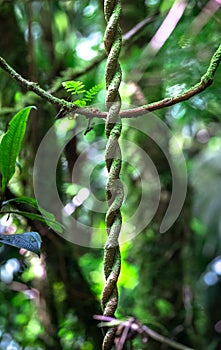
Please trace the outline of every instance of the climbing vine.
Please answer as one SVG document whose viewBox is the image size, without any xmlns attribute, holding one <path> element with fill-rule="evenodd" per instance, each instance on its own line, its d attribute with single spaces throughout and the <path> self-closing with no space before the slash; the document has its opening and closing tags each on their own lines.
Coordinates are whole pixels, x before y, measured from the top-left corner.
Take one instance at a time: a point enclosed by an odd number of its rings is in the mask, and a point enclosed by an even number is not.
<svg viewBox="0 0 221 350">
<path fill-rule="evenodd" d="M 121 104 L 119 89 L 122 75 L 120 66 L 118 60 L 121 48 L 122 41 L 121 30 L 119 25 L 119 21 L 121 10 L 121 1 L 113 1 L 107 0 L 104 4 L 104 13 L 107 24 L 104 41 L 106 53 L 108 57 L 107 60 L 105 76 L 107 93 L 106 98 L 107 115 L 105 128 L 108 141 L 107 142 L 105 157 L 106 165 L 108 172 L 108 178 L 106 188 L 106 193 L 108 204 L 108 210 L 106 216 L 106 225 L 108 236 L 107 242 L 105 246 L 104 263 L 104 270 L 106 282 L 103 292 L 102 299 L 103 316 L 113 316 L 117 307 L 118 299 L 117 282 L 120 271 L 120 251 L 118 242 L 118 238 L 120 233 L 122 219 L 120 209 L 123 199 L 123 188 L 119 178 L 121 167 L 121 152 L 118 140 L 121 133 L 121 121 L 119 115 Z M 113 343 L 115 332 L 114 328 L 108 330 L 104 338 L 103 345 L 104 350 L 110 349 Z"/>
</svg>

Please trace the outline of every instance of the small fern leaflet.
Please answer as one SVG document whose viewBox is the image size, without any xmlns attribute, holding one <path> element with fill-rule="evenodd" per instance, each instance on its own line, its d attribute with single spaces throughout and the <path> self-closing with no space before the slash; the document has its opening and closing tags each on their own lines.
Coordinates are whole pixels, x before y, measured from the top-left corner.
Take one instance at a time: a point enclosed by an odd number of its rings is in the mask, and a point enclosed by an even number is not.
<svg viewBox="0 0 221 350">
<path fill-rule="evenodd" d="M 92 101 L 93 99 L 101 89 L 101 84 L 97 84 L 99 85 L 96 85 L 87 91 L 85 93 L 83 99 L 83 101 L 87 102 L 87 103 Z"/>
<path fill-rule="evenodd" d="M 72 95 L 76 95 L 84 93 L 85 91 L 84 87 L 85 87 L 84 83 L 83 83 L 80 81 L 65 81 L 67 82 L 62 82 L 62 86 L 64 87 L 66 91 L 71 93 Z"/>
<path fill-rule="evenodd" d="M 62 82 L 62 85 L 66 91 L 71 93 L 73 95 L 78 95 L 83 94 L 83 98 L 82 99 L 78 99 L 74 101 L 74 104 L 80 107 L 85 107 L 88 103 L 92 101 L 98 92 L 101 90 L 102 86 L 101 84 L 97 85 L 94 86 L 87 91 L 86 89 L 85 91 L 85 86 L 83 82 L 79 81 L 65 81 L 67 82 Z"/>
</svg>

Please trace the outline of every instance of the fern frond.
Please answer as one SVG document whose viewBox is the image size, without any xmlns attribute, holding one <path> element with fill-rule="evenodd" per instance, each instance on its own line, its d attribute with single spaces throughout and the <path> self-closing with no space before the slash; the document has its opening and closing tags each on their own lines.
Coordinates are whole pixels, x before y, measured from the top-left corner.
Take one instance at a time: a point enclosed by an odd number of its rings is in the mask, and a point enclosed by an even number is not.
<svg viewBox="0 0 221 350">
<path fill-rule="evenodd" d="M 67 82 L 62 82 L 62 85 L 66 91 L 71 93 L 73 95 L 81 94 L 85 92 L 84 86 L 85 87 L 84 83 L 80 81 L 65 81 Z"/>
<path fill-rule="evenodd" d="M 79 100 L 75 100 L 74 103 L 76 105 L 80 107 L 85 107 L 86 105 L 86 100 L 85 102 L 82 98 L 82 100 L 77 99 Z"/>
<path fill-rule="evenodd" d="M 92 88 L 85 92 L 85 94 L 83 98 L 84 101 L 87 102 L 87 103 L 92 101 L 93 99 L 101 89 L 102 85 L 100 84 L 93 86 Z"/>
<path fill-rule="evenodd" d="M 85 86 L 83 82 L 79 81 L 64 81 L 66 82 L 62 82 L 62 86 L 63 86 L 65 90 L 73 95 L 77 95 L 84 94 L 82 99 L 76 99 L 78 100 L 74 101 L 74 104 L 80 107 L 84 107 L 90 102 L 91 102 L 96 95 L 101 89 L 102 85 L 101 84 L 97 85 L 94 86 L 87 91 L 85 90 Z"/>
</svg>

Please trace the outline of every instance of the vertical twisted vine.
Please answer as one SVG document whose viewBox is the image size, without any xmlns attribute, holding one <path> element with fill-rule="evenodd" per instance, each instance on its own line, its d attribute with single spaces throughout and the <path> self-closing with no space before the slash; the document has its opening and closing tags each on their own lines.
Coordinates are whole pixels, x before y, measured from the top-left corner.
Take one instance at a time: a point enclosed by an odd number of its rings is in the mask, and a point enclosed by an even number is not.
<svg viewBox="0 0 221 350">
<path fill-rule="evenodd" d="M 104 13 L 107 24 L 104 40 L 105 49 L 107 54 L 107 60 L 105 76 L 107 93 L 106 98 L 106 105 L 108 113 L 106 121 L 106 125 L 105 129 L 107 138 L 107 143 L 105 155 L 105 160 L 108 173 L 108 178 L 106 188 L 106 193 L 108 204 L 108 210 L 106 216 L 106 225 L 108 237 L 105 247 L 104 258 L 104 272 L 106 281 L 103 292 L 102 301 L 103 315 L 113 317 L 118 303 L 118 297 L 117 282 L 119 275 L 121 262 L 119 245 L 118 240 L 121 228 L 122 219 L 120 210 L 123 200 L 123 186 L 119 179 L 121 167 L 121 152 L 118 140 L 121 133 L 121 121 L 119 115 L 121 104 L 121 100 L 119 92 L 119 88 L 122 76 L 120 66 L 118 60 L 122 43 L 122 39 L 121 30 L 119 25 L 119 21 L 121 10 L 121 0 L 104 0 Z M 103 350 L 108 350 L 112 348 L 115 334 L 114 328 L 108 330 L 104 337 L 103 346 Z"/>
</svg>

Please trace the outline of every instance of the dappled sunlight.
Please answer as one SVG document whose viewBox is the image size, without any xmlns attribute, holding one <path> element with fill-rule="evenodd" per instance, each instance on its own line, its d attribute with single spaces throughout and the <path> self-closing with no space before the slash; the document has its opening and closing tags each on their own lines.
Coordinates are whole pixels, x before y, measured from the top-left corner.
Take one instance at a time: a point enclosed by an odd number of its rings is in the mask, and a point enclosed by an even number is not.
<svg viewBox="0 0 221 350">
<path fill-rule="evenodd" d="M 85 200 L 89 197 L 90 193 L 90 191 L 86 188 L 82 188 L 77 194 L 77 195 L 72 198 L 71 202 L 70 202 L 64 206 L 63 210 L 63 214 L 66 216 L 68 216 L 72 214 L 75 210 L 75 209 L 83 204 Z"/>
</svg>

